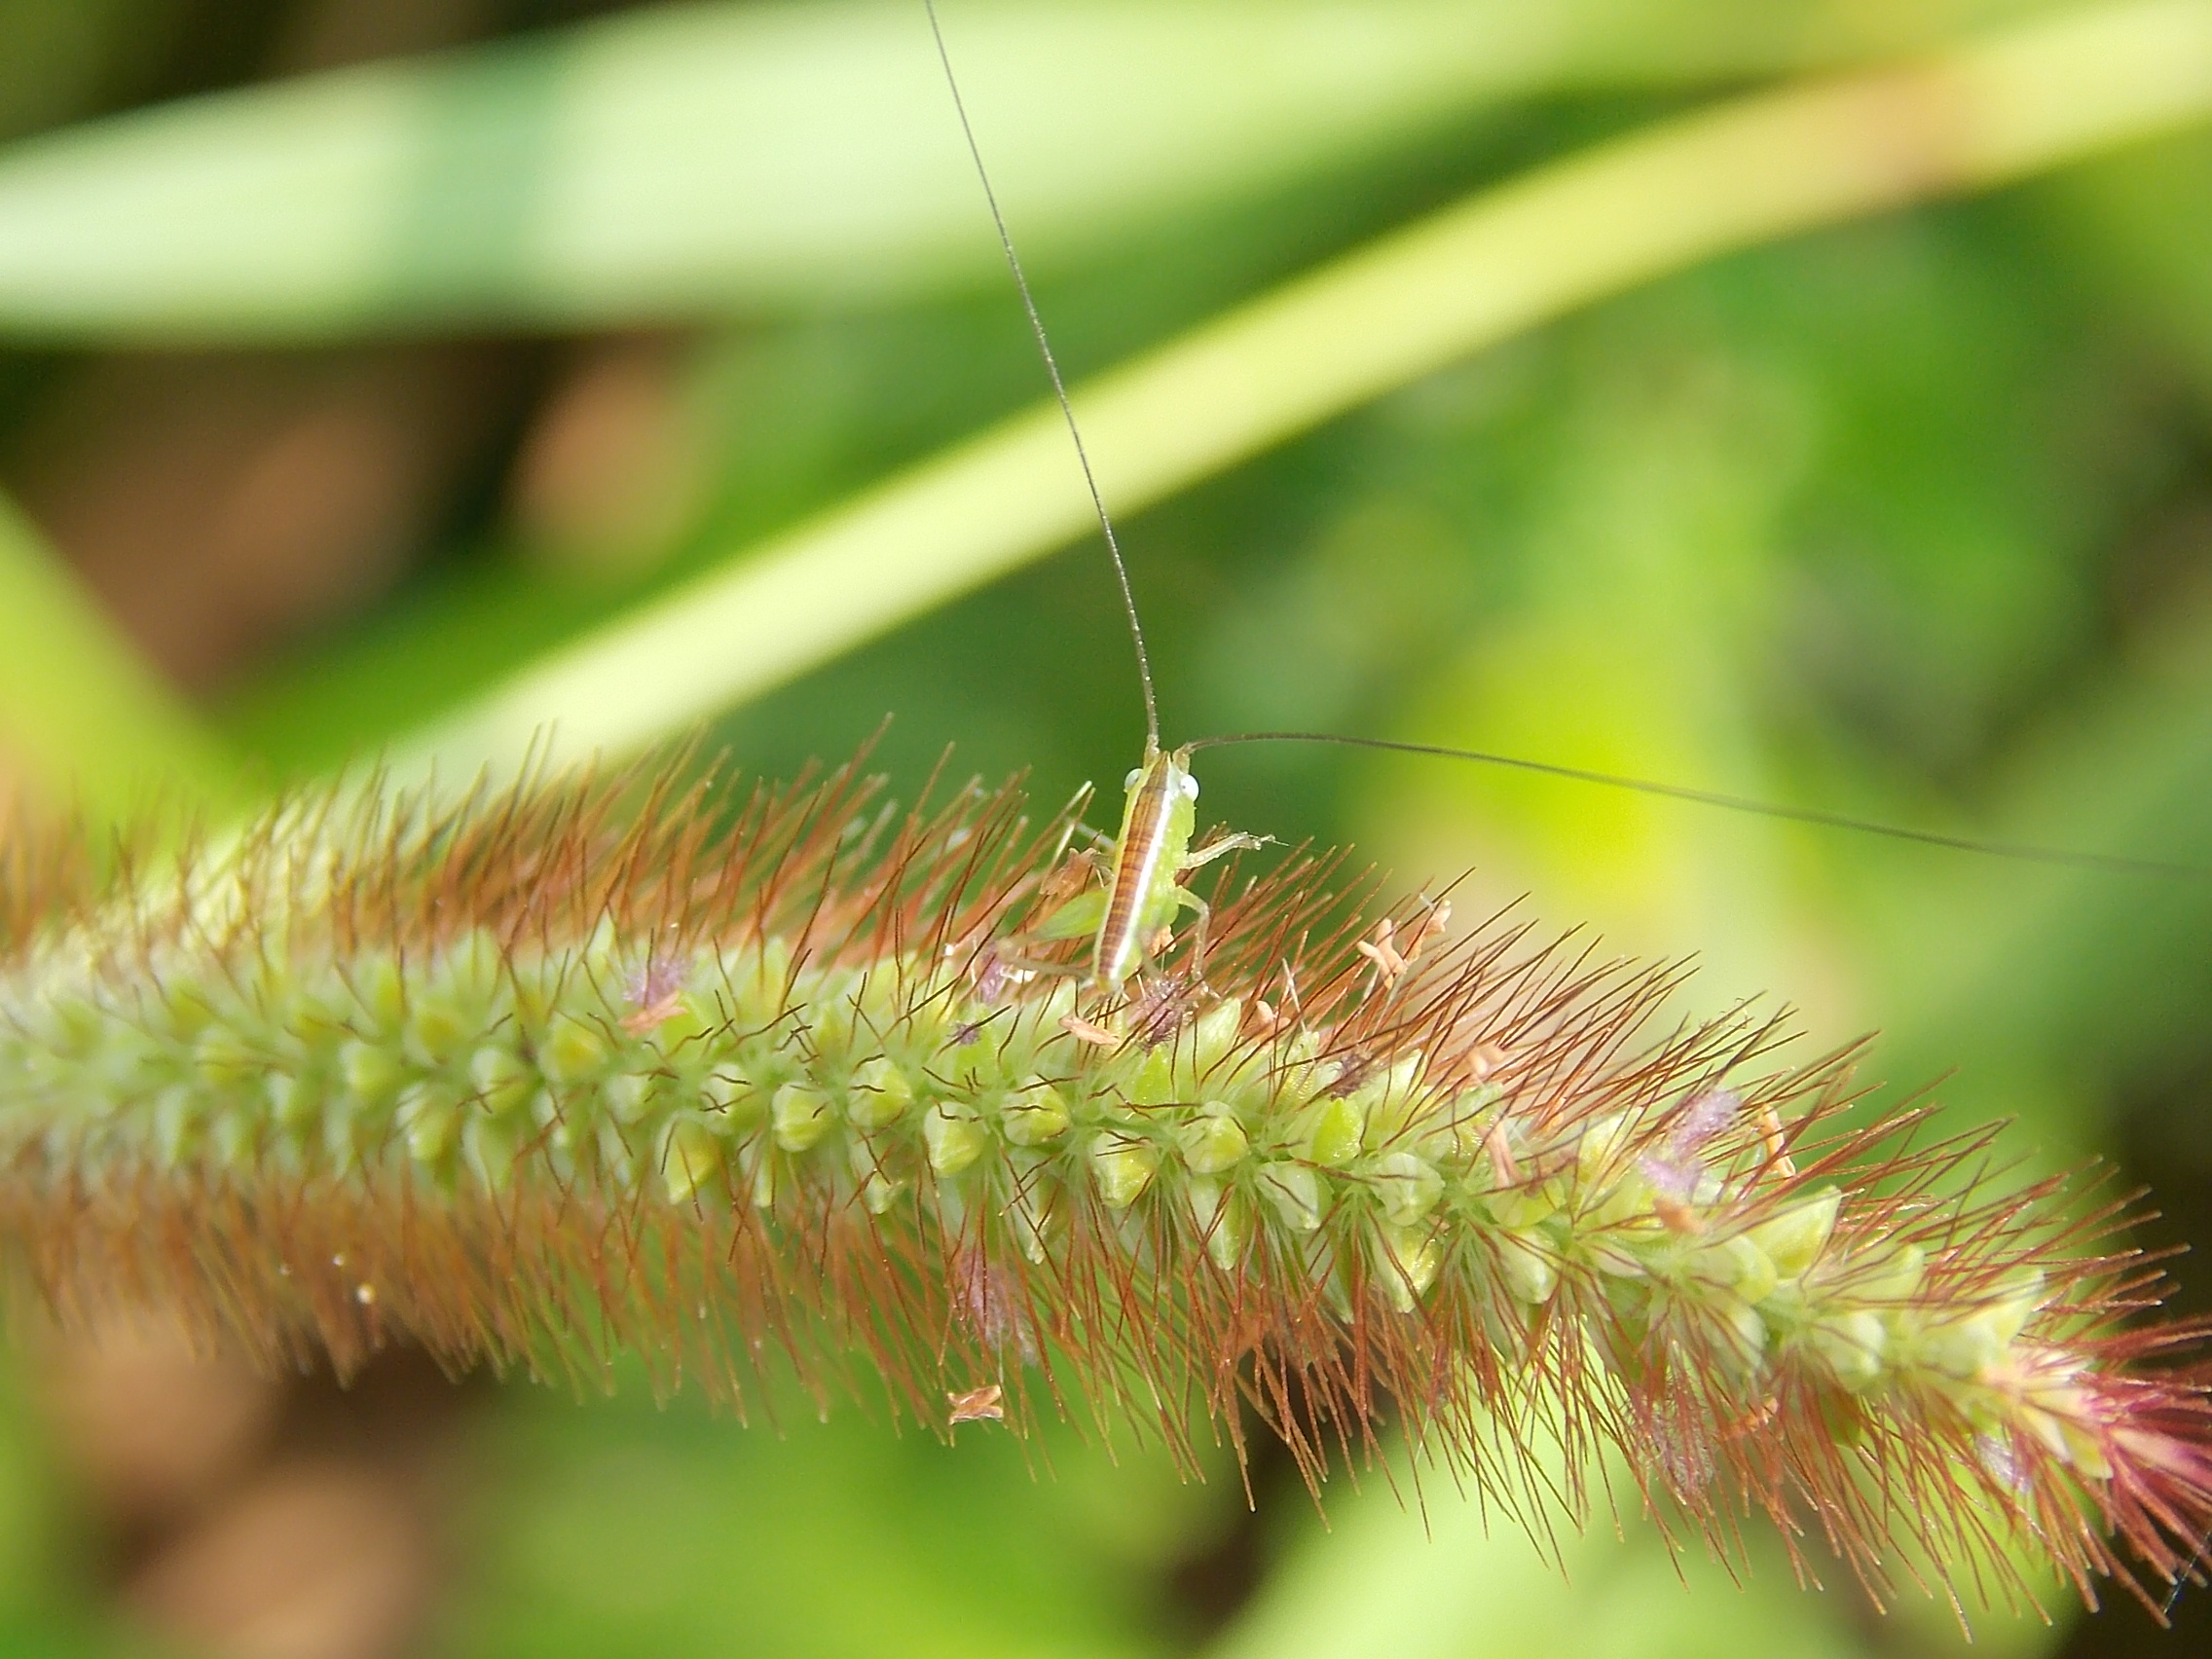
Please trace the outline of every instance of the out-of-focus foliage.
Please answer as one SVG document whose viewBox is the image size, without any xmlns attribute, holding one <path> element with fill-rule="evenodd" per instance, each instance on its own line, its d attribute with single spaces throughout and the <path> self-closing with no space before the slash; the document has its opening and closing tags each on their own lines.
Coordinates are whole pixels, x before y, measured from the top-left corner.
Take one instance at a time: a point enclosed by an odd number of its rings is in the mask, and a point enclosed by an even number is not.
<svg viewBox="0 0 2212 1659">
<path fill-rule="evenodd" d="M 1036 401 L 1040 371 L 964 165 L 919 3 L 629 10 L 419 3 L 426 23 L 375 49 L 510 35 L 456 59 L 376 64 L 31 137 L 0 155 L 0 471 L 88 580 L 199 699 L 204 734 L 131 716 L 88 649 L 6 710 L 75 735 L 95 702 L 175 767 L 294 777 L 400 740 L 544 649 Z M 1294 726 L 1476 746 L 1996 837 L 2212 863 L 2212 136 L 2196 130 L 2006 190 L 1747 251 L 1606 303 L 1408 387 L 1123 525 L 1170 735 Z M 1803 1593 L 1762 1545 L 1749 1590 L 1699 1564 L 1680 1582 L 1648 1530 L 1561 1541 L 1572 1579 L 1431 1472 L 1334 1490 L 1328 1532 L 1281 1467 L 1182 1489 L 1153 1449 L 1051 1438 L 1029 1457 L 982 1424 L 950 1449 L 895 1436 L 862 1411 L 740 1429 L 686 1400 L 583 1404 L 519 1387 L 473 1397 L 443 1469 L 454 1652 L 1226 1653 L 1921 1655 L 1958 1641 L 1940 1605 L 1874 1620 L 1846 1585 Z M 1573 4 L 943 4 L 947 31 L 1062 360 L 1078 381 L 1438 204 L 1774 77 L 1938 44 L 2069 6 L 1616 0 Z M 1282 838 L 1350 839 L 1408 879 L 1475 867 L 1461 903 L 1509 901 L 1634 950 L 1705 957 L 1704 1004 L 1759 991 L 1794 999 L 1824 1045 L 1880 1026 L 1869 1075 L 1936 1091 L 1961 1122 L 2018 1117 L 2009 1147 L 2036 1167 L 2116 1153 L 2176 1218 L 2154 1241 L 2212 1234 L 2212 888 L 2045 871 L 1411 759 L 1287 746 L 1225 751 L 1205 762 L 1207 816 Z M 1030 769 L 1043 798 L 1124 775 L 1141 730 L 1133 669 L 1102 556 L 1087 545 L 932 613 L 720 720 L 713 736 L 770 774 L 847 752 L 890 714 L 882 763 L 916 782 L 949 742 L 963 770 Z M 17 131 L 352 56 L 344 6 L 0 3 L 0 123 Z M 39 1403 L 11 1395 L 0 1439 L 0 1633 L 22 1651 L 121 1651 L 101 1597 L 144 1563 L 43 1447 Z M 1980 1620 L 1980 1652 L 2120 1652 L 2149 1638 L 2132 1614 L 2054 1629 L 1999 1614 Z M 161 630 L 183 613 L 241 621 L 226 654 L 195 656 Z M 74 615 L 50 577 L 0 572 L 0 607 Z M 317 340 L 317 346 L 148 360 L 120 345 Z"/>
<path fill-rule="evenodd" d="M 627 323 L 758 309 L 913 298 L 989 274 L 990 244 L 979 241 L 935 56 L 914 7 L 894 0 L 828 5 L 664 7 L 429 64 L 387 64 L 188 103 L 19 146 L 0 169 L 0 320 L 18 331 L 178 339 L 284 339 L 399 326 Z M 994 0 L 961 17 L 961 56 L 989 95 L 998 185 L 1042 270 L 1094 258 L 1132 232 L 1386 153 L 1506 97 L 1620 82 L 1665 85 L 1853 57 L 1942 39 L 1946 22 L 2037 11 L 2031 4 L 1936 5 L 1915 19 L 1834 6 L 1717 7 L 1706 18 L 1648 0 L 1588 0 L 1536 10 L 1490 0 L 1282 0 L 1261 7 L 1102 0 L 1042 8 Z"/>
</svg>

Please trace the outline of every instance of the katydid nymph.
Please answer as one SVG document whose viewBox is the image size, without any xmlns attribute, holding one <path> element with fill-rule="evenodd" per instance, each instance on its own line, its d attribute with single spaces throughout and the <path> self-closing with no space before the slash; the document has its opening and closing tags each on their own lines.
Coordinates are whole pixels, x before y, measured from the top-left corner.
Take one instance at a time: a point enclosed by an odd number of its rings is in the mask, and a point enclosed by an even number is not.
<svg viewBox="0 0 2212 1659">
<path fill-rule="evenodd" d="M 1264 838 L 1227 831 L 1195 852 L 1198 788 L 1191 757 L 1201 748 L 1267 741 L 1332 743 L 1476 762 L 1824 828 L 1844 830 L 1950 849 L 2113 873 L 2203 879 L 2212 869 L 2185 864 L 1977 839 L 1876 822 L 1821 809 L 1793 807 L 1700 789 L 1506 755 L 1327 732 L 1261 731 L 1203 738 L 1167 749 L 1161 745 L 1156 694 L 1127 568 L 1044 321 L 1032 292 L 969 116 L 934 0 L 923 1 L 949 94 L 1000 244 L 1072 444 L 1114 571 L 1134 650 L 1146 719 L 1145 757 L 1126 779 L 1124 812 L 1099 885 L 1068 900 L 1047 915 L 1028 937 L 1052 942 L 1089 937 L 1088 975 L 1092 989 L 1115 996 L 1166 946 L 1175 921 L 1188 910 L 1199 921 L 1198 969 L 1201 975 L 1206 905 L 1182 882 L 1192 871 L 1231 852 L 1262 847 Z"/>
<path fill-rule="evenodd" d="M 1233 851 L 1261 848 L 1263 840 L 1244 833 L 1227 833 L 1193 853 L 1198 783 L 1189 766 L 1191 748 L 1161 751 L 1155 734 L 1148 738 L 1144 762 L 1125 779 L 1125 804 L 1105 885 L 1086 892 L 1054 910 L 1036 932 L 1045 940 L 1092 937 L 1091 980 L 1099 988 L 1118 991 L 1150 956 L 1183 910 L 1207 915 L 1206 903 L 1180 883 L 1186 874 Z"/>
</svg>

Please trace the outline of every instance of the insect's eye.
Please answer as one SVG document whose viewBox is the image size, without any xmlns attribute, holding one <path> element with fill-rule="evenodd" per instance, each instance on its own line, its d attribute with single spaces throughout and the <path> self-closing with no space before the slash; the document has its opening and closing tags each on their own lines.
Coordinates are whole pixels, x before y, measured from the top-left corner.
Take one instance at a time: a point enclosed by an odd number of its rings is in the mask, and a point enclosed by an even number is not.
<svg viewBox="0 0 2212 1659">
<path fill-rule="evenodd" d="M 1142 775 L 1142 768 L 1130 770 L 1124 781 L 1124 791 L 1130 791 L 1136 788 Z"/>
<path fill-rule="evenodd" d="M 1198 794 L 1198 783 L 1194 774 L 1185 772 L 1180 775 L 1179 782 L 1180 791 L 1187 798 L 1196 799 Z"/>
</svg>

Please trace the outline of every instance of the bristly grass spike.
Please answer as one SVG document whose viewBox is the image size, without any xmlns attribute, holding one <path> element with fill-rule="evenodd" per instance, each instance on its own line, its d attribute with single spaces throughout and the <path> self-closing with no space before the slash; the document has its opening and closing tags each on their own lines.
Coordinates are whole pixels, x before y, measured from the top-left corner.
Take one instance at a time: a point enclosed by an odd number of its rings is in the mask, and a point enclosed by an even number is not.
<svg viewBox="0 0 2212 1659">
<path fill-rule="evenodd" d="M 1903 1542 L 1960 1573 L 1995 1534 L 2070 1572 L 2086 1598 L 2109 1572 L 2156 1605 L 2212 1528 L 2212 1397 L 2186 1365 L 2202 1326 L 2136 1317 L 2157 1299 L 2155 1268 L 2107 1237 L 2126 1213 L 1988 1181 L 1989 1130 L 1930 1142 L 1914 1110 L 1855 1111 L 1847 1050 L 1793 1072 L 1769 1069 L 1781 1026 L 1742 1011 L 1690 1026 L 1666 1017 L 1681 970 L 1604 959 L 1497 918 L 1428 948 L 1434 906 L 1365 914 L 1314 861 L 1289 860 L 1222 903 L 1204 984 L 1151 975 L 1092 1031 L 1071 982 L 990 971 L 1063 867 L 1060 825 L 1032 826 L 1013 787 L 890 812 L 857 767 L 729 800 L 664 762 L 619 778 L 545 777 L 461 802 L 345 788 L 294 797 L 173 872 L 0 846 L 0 1262 L 23 1301 L 71 1319 L 147 1299 L 275 1367 L 325 1356 L 343 1374 L 399 1336 L 457 1369 L 488 1363 L 602 1387 L 616 1346 L 742 1408 L 773 1350 L 821 1397 L 863 1385 L 934 1428 L 1097 1410 L 1157 1430 L 1189 1466 L 1199 1435 L 1241 1449 L 1255 1420 L 1285 1440 L 1309 1480 L 1378 1450 L 1388 1420 L 1480 1493 L 1581 1522 L 1606 1489 L 1598 1453 L 1624 1458 L 1656 1515 L 1732 1552 L 1747 1509 L 1769 1514 L 1788 1548 L 1809 1525 L 1877 1596 Z M 1558 1421 L 1568 1461 L 1554 1490 L 1532 1487 L 1541 1424 Z"/>
</svg>

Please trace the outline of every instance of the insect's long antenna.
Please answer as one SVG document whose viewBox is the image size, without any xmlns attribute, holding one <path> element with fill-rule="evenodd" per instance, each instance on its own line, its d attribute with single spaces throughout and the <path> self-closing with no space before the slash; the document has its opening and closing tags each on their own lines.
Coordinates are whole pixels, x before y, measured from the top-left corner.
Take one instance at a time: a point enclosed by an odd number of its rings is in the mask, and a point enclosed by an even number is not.
<svg viewBox="0 0 2212 1659">
<path fill-rule="evenodd" d="M 1188 746 L 1195 749 L 1268 741 L 1329 743 L 1450 758 L 1515 769 L 1784 821 L 2034 863 L 2123 874 L 2191 879 L 2212 879 L 2212 866 L 1985 840 L 1892 825 L 1815 808 L 1797 808 L 1715 792 L 1498 754 L 1330 733 L 1271 731 L 1216 736 Z M 1146 716 L 1148 754 L 1158 747 L 1160 731 L 1156 695 L 1144 637 L 1125 564 L 1047 330 L 1001 207 L 961 92 L 934 0 L 923 0 L 941 68 L 992 221 L 1073 445 L 1112 564 L 1135 653 Z"/>
<path fill-rule="evenodd" d="M 2212 866 L 1978 839 L 1893 825 L 1816 808 L 1793 807 L 1700 789 L 1493 753 L 1340 734 L 1297 731 L 1264 731 L 1204 738 L 1188 746 L 1191 750 L 1272 741 L 1327 743 L 1470 761 L 1603 786 L 1764 817 L 2020 861 L 2121 874 L 2190 879 L 2212 879 Z"/>
<path fill-rule="evenodd" d="M 966 142 L 984 195 L 999 240 L 1069 432 L 1114 569 L 1136 657 L 1146 713 L 1148 753 L 1158 748 L 1160 730 L 1156 698 L 1144 638 L 1127 572 L 1111 517 L 1098 485 L 1050 339 L 993 187 L 962 95 L 934 0 L 924 0 L 936 47 Z"/>
</svg>

